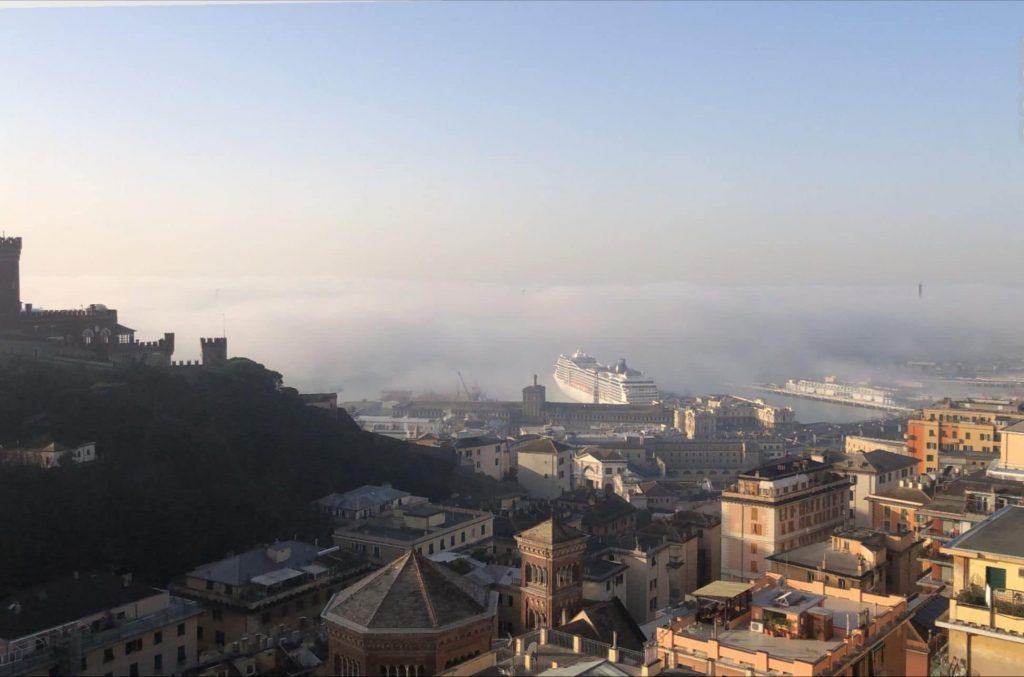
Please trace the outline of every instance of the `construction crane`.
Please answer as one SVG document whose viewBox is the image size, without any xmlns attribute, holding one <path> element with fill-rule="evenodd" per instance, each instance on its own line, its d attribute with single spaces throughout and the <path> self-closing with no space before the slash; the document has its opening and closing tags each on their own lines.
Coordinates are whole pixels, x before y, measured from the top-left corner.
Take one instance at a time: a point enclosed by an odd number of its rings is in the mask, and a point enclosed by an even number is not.
<svg viewBox="0 0 1024 677">
<path fill-rule="evenodd" d="M 473 401 L 474 399 L 468 388 L 464 379 L 461 373 L 461 371 L 457 371 L 457 372 L 462 388 L 466 395 L 468 401 Z"/>
</svg>

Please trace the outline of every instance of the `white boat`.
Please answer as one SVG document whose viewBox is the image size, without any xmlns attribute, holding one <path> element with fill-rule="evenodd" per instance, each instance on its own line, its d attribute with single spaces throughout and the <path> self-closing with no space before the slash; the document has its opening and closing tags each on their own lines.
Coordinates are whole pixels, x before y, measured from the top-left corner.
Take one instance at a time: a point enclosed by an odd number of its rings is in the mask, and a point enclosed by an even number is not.
<svg viewBox="0 0 1024 677">
<path fill-rule="evenodd" d="M 571 355 L 560 354 L 555 366 L 554 379 L 564 393 L 575 401 L 583 403 L 612 404 L 650 404 L 659 401 L 659 394 L 656 384 L 641 372 L 627 367 L 625 359 L 621 359 L 613 366 L 606 366 L 601 364 L 593 357 L 579 350 Z"/>
</svg>

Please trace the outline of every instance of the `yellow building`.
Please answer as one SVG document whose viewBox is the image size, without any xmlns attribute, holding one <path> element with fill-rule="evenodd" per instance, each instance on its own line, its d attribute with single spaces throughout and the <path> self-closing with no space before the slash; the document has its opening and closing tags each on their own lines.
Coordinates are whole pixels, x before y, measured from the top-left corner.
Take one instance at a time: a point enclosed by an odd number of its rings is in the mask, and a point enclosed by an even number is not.
<svg viewBox="0 0 1024 677">
<path fill-rule="evenodd" d="M 953 595 L 947 616 L 936 623 L 949 631 L 949 657 L 960 662 L 968 675 L 1005 675 L 1020 674 L 1024 665 L 1024 506 L 1007 506 L 992 515 L 964 534 L 948 543 L 940 552 L 953 558 Z"/>
<path fill-rule="evenodd" d="M 198 603 L 172 596 L 168 592 L 134 582 L 130 575 L 122 576 L 96 573 L 71 576 L 16 593 L 0 601 L 0 675 L 83 675 L 112 675 L 123 676 L 180 674 L 197 664 L 196 623 L 203 610 Z"/>
<path fill-rule="evenodd" d="M 1000 456 L 1001 430 L 1024 419 L 1021 401 L 983 398 L 969 398 L 962 400 L 947 399 L 915 412 L 908 420 L 906 439 L 908 452 L 918 460 L 921 475 L 951 464 L 963 466 L 968 472 L 985 467 Z"/>
<path fill-rule="evenodd" d="M 851 479 L 834 472 L 831 464 L 795 457 L 787 457 L 740 474 L 738 482 L 722 493 L 721 549 L 721 574 L 726 579 L 756 579 L 770 569 L 769 556 L 811 544 L 827 538 L 835 528 L 843 525 L 847 519 Z"/>
</svg>

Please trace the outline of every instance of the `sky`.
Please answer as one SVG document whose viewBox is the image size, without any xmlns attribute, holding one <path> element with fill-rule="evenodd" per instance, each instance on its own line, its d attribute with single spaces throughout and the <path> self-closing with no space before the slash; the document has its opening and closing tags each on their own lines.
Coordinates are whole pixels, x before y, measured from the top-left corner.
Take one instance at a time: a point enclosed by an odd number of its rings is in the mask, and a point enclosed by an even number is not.
<svg viewBox="0 0 1024 677">
<path fill-rule="evenodd" d="M 486 382 L 492 350 L 508 362 L 511 337 L 531 344 L 515 357 L 515 371 L 548 370 L 557 352 L 598 344 L 615 355 L 647 356 L 649 372 L 687 374 L 667 357 L 691 344 L 721 345 L 721 330 L 754 319 L 763 341 L 815 353 L 784 364 L 813 370 L 846 358 L 852 347 L 835 337 L 838 327 L 870 327 L 889 355 L 932 350 L 944 354 L 1010 342 L 1021 327 L 1011 318 L 980 339 L 947 332 L 951 315 L 991 318 L 1019 287 L 1024 194 L 1024 5 L 1013 3 L 342 3 L 9 8 L 0 11 L 0 226 L 24 237 L 22 297 L 50 308 L 98 302 L 134 311 L 140 333 L 159 334 L 171 318 L 206 335 L 228 330 L 234 344 L 289 367 L 304 386 L 366 383 L 355 391 L 444 378 L 463 360 Z M 958 305 L 924 313 L 909 326 L 903 298 L 914 299 L 918 281 Z M 300 363 L 280 344 L 289 324 L 318 338 Z M 656 352 L 643 322 L 626 329 L 640 311 L 647 320 L 671 329 Z M 412 366 L 373 376 L 366 364 L 403 364 L 409 354 Z M 344 352 L 365 339 L 367 346 L 347 361 Z M 344 324 L 348 345 L 331 342 Z M 523 359 L 540 345 L 546 358 Z M 825 306 L 846 302 L 850 314 Z"/>
</svg>

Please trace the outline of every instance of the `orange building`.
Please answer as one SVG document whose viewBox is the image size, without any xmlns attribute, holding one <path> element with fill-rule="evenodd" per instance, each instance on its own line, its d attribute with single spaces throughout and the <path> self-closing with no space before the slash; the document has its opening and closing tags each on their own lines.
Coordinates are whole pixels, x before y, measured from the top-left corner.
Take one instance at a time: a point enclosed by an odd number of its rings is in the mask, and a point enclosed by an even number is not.
<svg viewBox="0 0 1024 677">
<path fill-rule="evenodd" d="M 739 676 L 775 674 L 804 675 L 904 675 L 923 676 L 928 674 L 928 646 L 910 622 L 912 614 L 904 597 L 876 595 L 859 590 L 834 588 L 821 582 L 801 582 L 770 574 L 751 584 L 718 582 L 695 592 L 699 607 L 697 614 L 680 618 L 656 631 L 658 655 L 665 669 L 685 668 L 703 674 Z"/>
<path fill-rule="evenodd" d="M 968 472 L 985 467 L 1000 456 L 1001 444 L 1001 430 L 1024 419 L 1024 402 L 1017 400 L 978 398 L 952 400 L 948 398 L 913 413 L 908 420 L 906 438 L 908 452 L 918 459 L 918 473 L 923 474 L 951 464 L 961 466 Z"/>
</svg>

